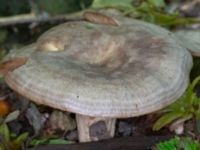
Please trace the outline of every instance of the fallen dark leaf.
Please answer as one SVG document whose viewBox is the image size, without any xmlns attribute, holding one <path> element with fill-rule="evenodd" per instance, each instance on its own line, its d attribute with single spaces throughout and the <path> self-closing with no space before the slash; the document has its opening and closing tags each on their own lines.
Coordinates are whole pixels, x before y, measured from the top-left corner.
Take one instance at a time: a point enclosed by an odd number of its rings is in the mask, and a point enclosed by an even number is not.
<svg viewBox="0 0 200 150">
<path fill-rule="evenodd" d="M 39 111 L 37 107 L 32 103 L 31 103 L 29 108 L 27 110 L 25 115 L 28 120 L 30 125 L 33 127 L 35 134 L 35 135 L 39 134 L 39 133 L 43 127 L 45 120 L 43 116 Z"/>
</svg>

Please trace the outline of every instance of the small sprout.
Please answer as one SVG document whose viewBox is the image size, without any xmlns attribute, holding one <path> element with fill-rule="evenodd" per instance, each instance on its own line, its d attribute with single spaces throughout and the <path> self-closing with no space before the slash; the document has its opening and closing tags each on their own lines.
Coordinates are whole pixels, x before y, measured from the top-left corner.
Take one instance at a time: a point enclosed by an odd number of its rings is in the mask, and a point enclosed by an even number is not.
<svg viewBox="0 0 200 150">
<path fill-rule="evenodd" d="M 2 123 L 0 126 L 0 133 L 2 141 L 1 139 L 0 142 L 0 149 L 4 150 L 5 149 L 20 150 L 23 143 L 28 137 L 28 133 L 23 133 L 17 136 L 12 134 L 9 129 L 6 123 Z"/>
</svg>

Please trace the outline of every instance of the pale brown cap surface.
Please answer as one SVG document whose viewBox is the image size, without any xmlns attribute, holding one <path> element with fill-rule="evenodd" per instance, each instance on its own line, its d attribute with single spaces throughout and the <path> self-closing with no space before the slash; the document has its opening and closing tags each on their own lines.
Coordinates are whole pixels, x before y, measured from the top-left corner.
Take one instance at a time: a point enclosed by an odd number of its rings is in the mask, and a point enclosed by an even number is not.
<svg viewBox="0 0 200 150">
<path fill-rule="evenodd" d="M 6 75 L 5 79 L 9 86 L 21 94 L 36 102 L 56 108 L 81 114 L 91 116 L 116 117 L 126 117 L 137 116 L 158 110 L 173 102 L 183 94 L 188 84 L 189 75 L 192 64 L 192 58 L 189 52 L 177 43 L 175 36 L 169 32 L 157 26 L 135 20 L 118 17 L 119 26 L 113 26 L 89 23 L 84 21 L 68 23 L 63 24 L 53 28 L 41 36 L 38 40 L 36 45 L 30 46 L 36 50 L 31 54 L 26 64 Z M 44 50 L 44 43 L 48 43 Z M 54 47 L 48 45 L 54 43 Z"/>
</svg>

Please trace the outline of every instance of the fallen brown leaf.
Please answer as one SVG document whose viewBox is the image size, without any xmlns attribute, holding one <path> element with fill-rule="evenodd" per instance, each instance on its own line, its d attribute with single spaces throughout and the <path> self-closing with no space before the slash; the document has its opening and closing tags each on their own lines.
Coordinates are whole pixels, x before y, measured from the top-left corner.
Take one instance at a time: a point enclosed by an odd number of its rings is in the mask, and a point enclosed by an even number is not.
<svg viewBox="0 0 200 150">
<path fill-rule="evenodd" d="M 0 100 L 0 116 L 4 116 L 8 114 L 10 110 L 10 107 L 8 103 L 4 100 Z"/>
<path fill-rule="evenodd" d="M 4 75 L 10 71 L 12 71 L 17 68 L 23 65 L 27 62 L 28 58 L 24 57 L 19 57 L 21 58 L 12 58 L 1 63 L 0 64 L 0 75 Z"/>
<path fill-rule="evenodd" d="M 76 124 L 75 119 L 71 117 L 70 113 L 57 110 L 53 110 L 53 111 L 50 115 L 49 119 L 46 122 L 46 123 L 44 131 L 45 136 L 46 135 L 51 135 L 55 134 L 57 130 L 61 130 L 66 132 L 72 130 L 76 128 Z"/>
<path fill-rule="evenodd" d="M 113 19 L 113 18 L 97 12 L 88 12 L 90 11 L 86 12 L 83 14 L 84 19 L 90 22 L 98 24 L 102 24 L 109 25 L 118 26 L 118 25 L 117 21 Z"/>
</svg>

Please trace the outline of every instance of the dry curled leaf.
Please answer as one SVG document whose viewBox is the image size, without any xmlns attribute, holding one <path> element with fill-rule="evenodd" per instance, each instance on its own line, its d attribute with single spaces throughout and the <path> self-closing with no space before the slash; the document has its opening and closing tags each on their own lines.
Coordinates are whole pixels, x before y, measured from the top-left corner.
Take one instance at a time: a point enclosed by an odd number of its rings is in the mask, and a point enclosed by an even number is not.
<svg viewBox="0 0 200 150">
<path fill-rule="evenodd" d="M 9 112 L 10 111 L 10 107 L 8 103 L 4 100 L 0 100 L 0 116 L 6 116 Z"/>
<path fill-rule="evenodd" d="M 28 58 L 22 57 L 18 58 L 12 58 L 1 63 L 0 64 L 0 74 L 3 75 L 4 75 L 10 71 L 12 71 L 17 68 L 25 64 L 26 63 Z"/>
<path fill-rule="evenodd" d="M 71 117 L 70 113 L 57 110 L 54 110 L 50 116 L 46 123 L 46 127 L 44 128 L 46 128 L 44 132 L 46 133 L 44 134 L 48 134 L 50 135 L 55 133 L 57 129 L 58 130 L 62 130 L 66 132 L 72 130 L 76 128 L 76 126 L 75 119 Z"/>
<path fill-rule="evenodd" d="M 83 16 L 85 20 L 89 21 L 90 22 L 98 24 L 102 24 L 109 25 L 118 26 L 118 24 L 116 20 L 111 17 L 105 15 L 97 12 L 91 12 L 87 11 L 89 12 L 84 12 Z"/>
</svg>

